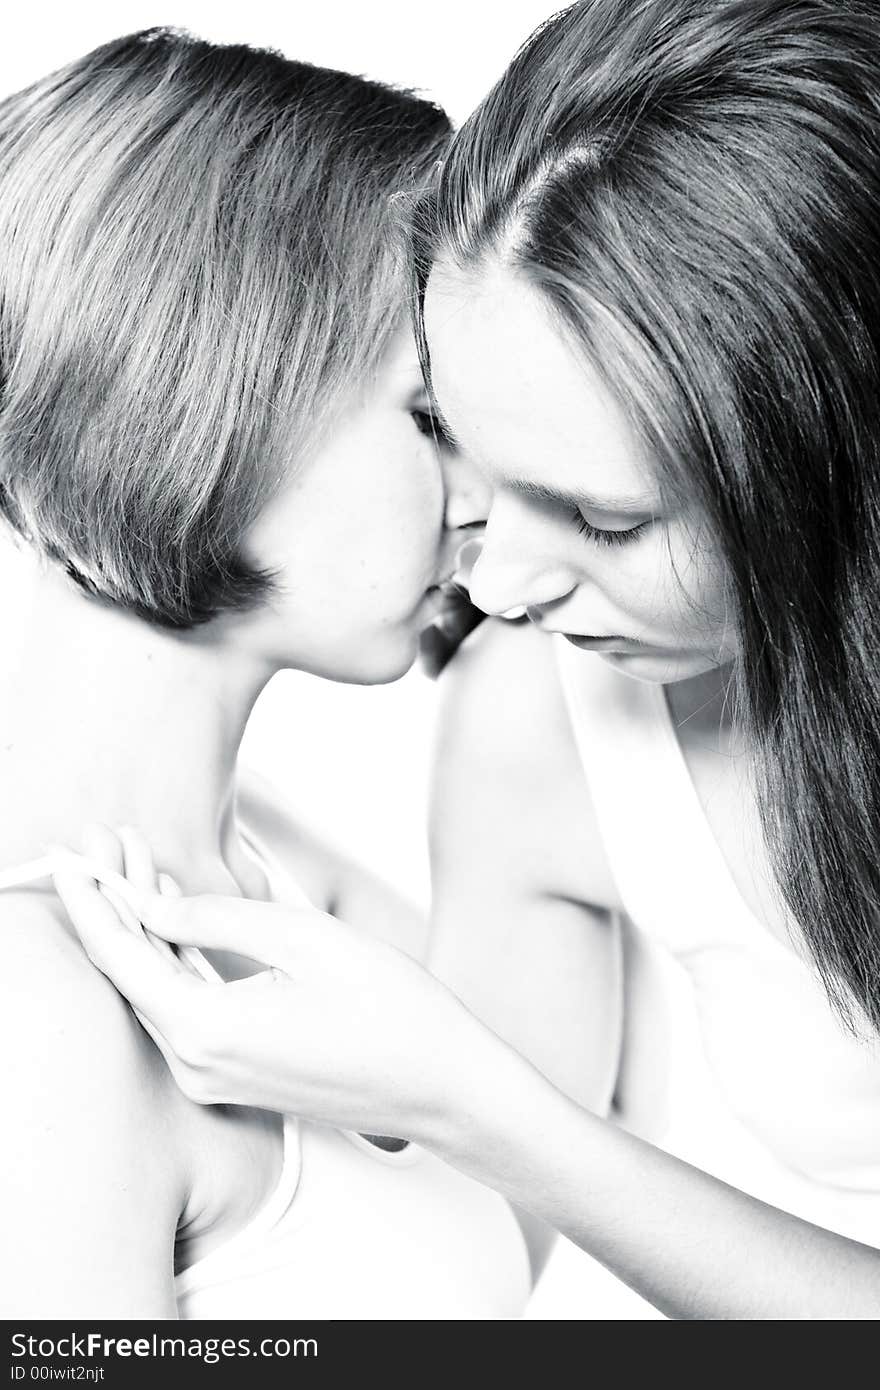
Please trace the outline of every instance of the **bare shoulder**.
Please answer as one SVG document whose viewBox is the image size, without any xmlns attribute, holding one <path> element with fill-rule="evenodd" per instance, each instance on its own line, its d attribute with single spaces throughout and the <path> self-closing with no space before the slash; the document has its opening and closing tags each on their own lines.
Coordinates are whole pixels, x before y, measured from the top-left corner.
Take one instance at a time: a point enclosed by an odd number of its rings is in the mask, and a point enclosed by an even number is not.
<svg viewBox="0 0 880 1390">
<path fill-rule="evenodd" d="M 486 621 L 467 641 L 442 677 L 442 702 L 434 768 L 431 826 L 433 860 L 441 865 L 445 851 L 461 858 L 463 845 L 470 844 L 473 859 L 507 858 L 511 874 L 527 883 L 533 892 L 614 908 L 619 901 L 604 851 L 559 679 L 551 638 L 529 623 Z"/>
<path fill-rule="evenodd" d="M 63 909 L 53 900 L 36 901 L 21 893 L 0 902 L 0 930 L 4 967 L 0 974 L 1 1018 L 7 1044 L 20 1043 L 3 1054 L 16 1059 L 15 1074 L 26 1079 L 31 1109 L 41 1100 L 64 1098 L 64 1082 L 75 1082 L 79 1108 L 91 1107 L 95 1116 L 106 1110 L 106 1122 L 121 1127 L 124 1119 L 146 1116 L 157 1101 L 156 1089 L 164 1070 L 163 1060 L 116 989 L 89 961 L 65 920 Z M 113 1094 L 113 1105 L 103 1102 L 108 1093 Z"/>
<path fill-rule="evenodd" d="M 60 906 L 36 895 L 16 894 L 0 902 L 0 935 L 5 963 L 0 978 L 0 1045 L 4 1058 L 7 1117 L 0 1186 L 6 1258 L 2 1278 L 4 1316 L 174 1316 L 170 1262 L 177 1219 L 185 1201 L 185 1164 L 176 1147 L 173 1107 L 169 1109 L 164 1062 L 112 985 L 91 965 L 68 929 Z"/>
</svg>

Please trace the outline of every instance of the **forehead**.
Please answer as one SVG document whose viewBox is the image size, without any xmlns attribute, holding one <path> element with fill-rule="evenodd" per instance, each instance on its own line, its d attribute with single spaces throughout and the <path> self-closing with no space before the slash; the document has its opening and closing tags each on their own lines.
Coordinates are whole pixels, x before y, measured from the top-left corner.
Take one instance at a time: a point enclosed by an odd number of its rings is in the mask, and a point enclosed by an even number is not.
<svg viewBox="0 0 880 1390">
<path fill-rule="evenodd" d="M 465 273 L 442 263 L 432 271 L 425 300 L 425 326 L 431 361 L 432 383 L 438 403 L 456 439 L 483 469 L 500 481 L 506 476 L 546 483 L 567 492 L 647 492 L 653 488 L 652 472 L 619 404 L 553 314 L 552 308 L 521 274 L 500 264 L 487 264 Z"/>
</svg>

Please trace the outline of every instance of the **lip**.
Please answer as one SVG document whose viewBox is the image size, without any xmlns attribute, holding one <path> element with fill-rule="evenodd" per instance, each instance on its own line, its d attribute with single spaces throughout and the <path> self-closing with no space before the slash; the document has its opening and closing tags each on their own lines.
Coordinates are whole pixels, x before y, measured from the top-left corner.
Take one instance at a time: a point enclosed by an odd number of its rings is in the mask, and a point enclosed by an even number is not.
<svg viewBox="0 0 880 1390">
<path fill-rule="evenodd" d="M 446 610 L 460 606 L 463 598 L 468 597 L 465 589 L 451 578 L 447 577 L 432 585 L 425 591 L 421 603 L 429 608 L 434 616 L 438 616 Z"/>
<path fill-rule="evenodd" d="M 649 650 L 645 645 L 634 640 L 621 637 L 603 637 L 564 633 L 565 639 L 580 649 L 595 652 L 645 653 Z"/>
<path fill-rule="evenodd" d="M 427 588 L 425 592 L 427 596 L 444 595 L 450 597 L 458 595 L 467 595 L 467 591 L 454 574 L 450 574 L 436 581 Z"/>
</svg>

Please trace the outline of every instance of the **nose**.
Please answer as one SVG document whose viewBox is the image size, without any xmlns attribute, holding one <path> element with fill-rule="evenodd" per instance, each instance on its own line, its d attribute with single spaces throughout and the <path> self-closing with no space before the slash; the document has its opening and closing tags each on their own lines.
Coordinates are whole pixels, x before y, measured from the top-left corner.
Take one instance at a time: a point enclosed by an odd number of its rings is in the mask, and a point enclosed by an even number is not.
<svg viewBox="0 0 880 1390">
<path fill-rule="evenodd" d="M 576 570 L 562 558 L 555 555 L 549 539 L 538 534 L 531 538 L 524 527 L 510 524 L 513 519 L 506 516 L 503 502 L 495 500 L 483 538 L 481 551 L 473 566 L 469 586 L 471 601 L 489 615 L 502 615 L 514 610 L 539 608 L 566 598 L 577 586 L 580 580 Z"/>
<path fill-rule="evenodd" d="M 464 452 L 449 451 L 443 461 L 444 484 L 446 497 L 445 522 L 448 530 L 458 530 L 483 524 L 488 515 L 492 499 L 491 489 Z"/>
</svg>

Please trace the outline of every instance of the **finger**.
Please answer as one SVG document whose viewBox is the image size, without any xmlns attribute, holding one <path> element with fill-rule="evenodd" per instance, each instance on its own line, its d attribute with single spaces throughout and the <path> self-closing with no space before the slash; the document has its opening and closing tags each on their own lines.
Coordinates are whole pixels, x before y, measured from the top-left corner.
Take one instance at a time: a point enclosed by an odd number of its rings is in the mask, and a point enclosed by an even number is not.
<svg viewBox="0 0 880 1390">
<path fill-rule="evenodd" d="M 92 873 L 101 889 L 101 897 L 115 909 L 124 927 L 140 935 L 144 902 L 156 894 L 158 886 L 152 852 L 146 839 L 131 827 L 121 827 L 117 832 L 102 823 L 92 822 L 84 828 L 82 841 L 89 854 L 80 856 L 79 865 L 84 871 Z M 152 945 L 176 970 L 197 975 L 188 962 L 181 961 L 168 942 L 147 934 Z M 63 847 L 55 846 L 55 853 L 68 854 Z M 120 868 L 125 871 L 126 877 L 121 877 Z"/>
<path fill-rule="evenodd" d="M 56 889 L 90 958 L 128 1000 L 167 1036 L 188 1005 L 183 991 L 200 988 L 200 983 L 159 954 L 141 933 L 136 934 L 126 928 L 114 906 L 88 876 L 69 867 L 58 867 L 54 875 Z"/>
<path fill-rule="evenodd" d="M 99 953 L 104 942 L 111 933 L 128 933 L 113 902 L 102 892 L 96 879 L 90 874 L 87 861 L 58 847 L 53 847 L 53 879 L 55 887 L 88 953 L 94 960 L 93 947 Z M 96 870 L 104 872 L 103 866 L 95 865 Z"/>
<path fill-rule="evenodd" d="M 156 948 L 164 948 L 178 964 L 180 968 L 200 979 L 205 979 L 204 964 L 200 960 L 197 964 L 192 954 L 194 948 L 183 947 L 179 949 L 174 943 L 163 940 L 145 928 L 146 935 Z M 184 895 L 176 880 L 169 874 L 163 872 L 158 875 L 158 891 L 163 897 L 179 899 Z"/>
<path fill-rule="evenodd" d="M 159 937 L 144 927 L 144 935 L 147 940 L 157 952 L 173 964 L 176 969 L 194 976 L 199 979 L 205 979 L 204 971 L 197 968 L 190 955 L 194 948 L 184 947 L 178 949 L 174 944 Z"/>
<path fill-rule="evenodd" d="M 84 855 L 121 876 L 125 874 L 124 852 L 122 842 L 112 828 L 102 822 L 90 822 L 83 827 L 81 839 Z"/>
<path fill-rule="evenodd" d="M 123 849 L 125 873 L 128 882 L 145 898 L 151 897 L 161 890 L 151 847 L 145 837 L 132 826 L 120 826 L 116 832 Z M 171 945 L 149 932 L 144 932 L 150 944 L 176 968 L 190 970 L 189 965 L 180 962 Z"/>
<path fill-rule="evenodd" d="M 107 899 L 112 902 L 123 925 L 139 934 L 141 930 L 140 921 L 143 905 L 137 892 L 127 879 L 103 862 L 55 842 L 47 847 L 48 852 L 45 860 L 47 877 L 53 877 L 59 871 L 73 871 L 76 875 L 88 877 L 96 891 L 102 891 Z"/>
<path fill-rule="evenodd" d="M 154 895 L 158 890 L 157 874 L 151 847 L 143 835 L 132 826 L 120 826 L 116 832 L 123 851 L 125 877 L 139 891 L 147 895 Z"/>
<path fill-rule="evenodd" d="M 283 908 L 278 905 L 216 895 L 201 895 L 180 899 L 157 897 L 145 905 L 145 925 L 152 933 L 178 945 L 231 951 L 256 961 L 284 968 L 295 942 L 297 927 L 325 916 L 315 910 Z"/>
<path fill-rule="evenodd" d="M 188 962 L 183 961 L 170 943 L 155 935 L 145 928 L 144 935 L 151 947 L 172 964 L 178 970 L 185 970 L 190 973 L 195 973 Z"/>
<path fill-rule="evenodd" d="M 131 931 L 140 933 L 139 908 L 137 890 L 125 879 L 125 855 L 122 841 L 112 828 L 100 822 L 92 822 L 85 826 L 82 833 L 83 854 L 95 867 L 95 875 L 105 895 L 110 898 L 125 926 Z"/>
</svg>

